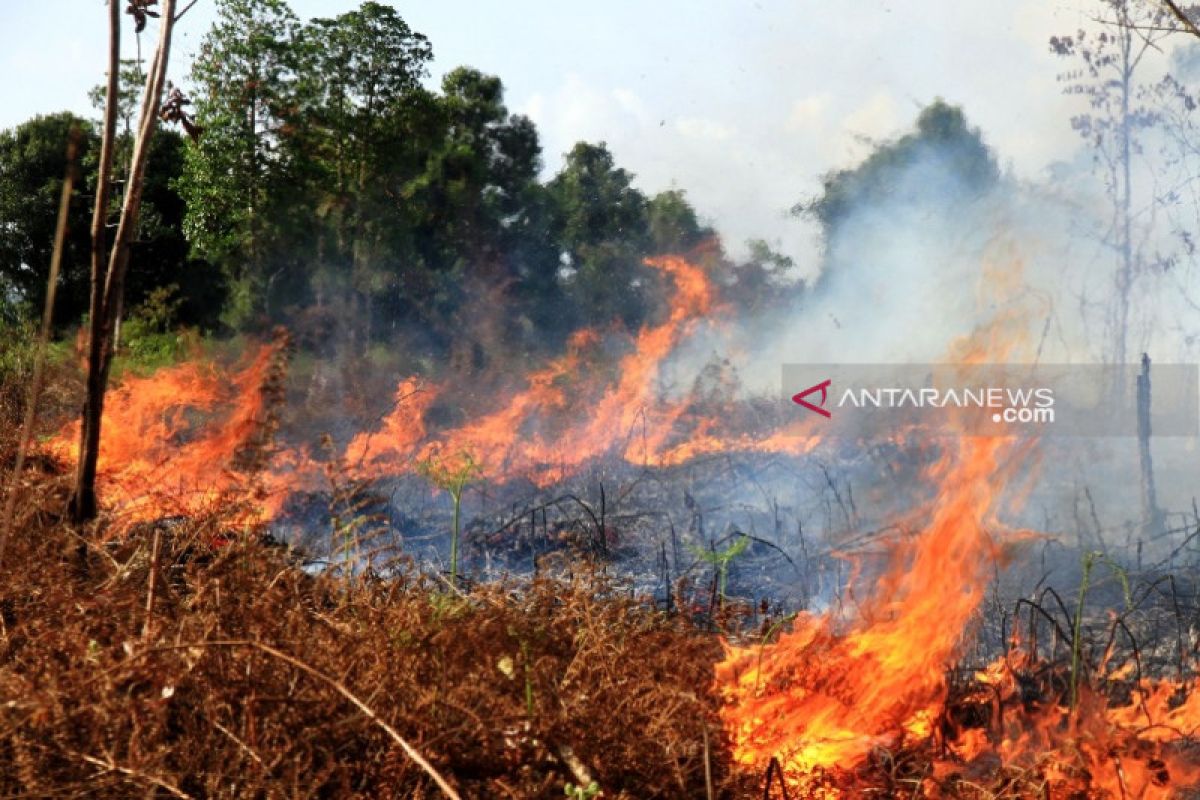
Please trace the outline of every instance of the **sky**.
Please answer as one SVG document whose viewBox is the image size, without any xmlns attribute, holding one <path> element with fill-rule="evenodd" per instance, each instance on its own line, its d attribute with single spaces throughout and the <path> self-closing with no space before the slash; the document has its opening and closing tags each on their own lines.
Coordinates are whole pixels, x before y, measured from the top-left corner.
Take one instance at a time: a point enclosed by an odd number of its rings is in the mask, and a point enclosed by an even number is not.
<svg viewBox="0 0 1200 800">
<path fill-rule="evenodd" d="M 818 193 L 822 173 L 854 164 L 872 145 L 909 129 L 921 107 L 939 97 L 960 105 L 997 153 L 1001 166 L 1024 178 L 1042 178 L 1053 162 L 1070 158 L 1080 145 L 1068 122 L 1074 108 L 1056 78 L 1067 66 L 1048 52 L 1049 36 L 1073 32 L 1095 15 L 1096 0 L 659 0 L 458 2 L 393 2 L 410 26 L 430 37 L 435 54 L 430 83 L 461 64 L 501 76 L 510 110 L 531 116 L 541 132 L 546 173 L 551 175 L 576 140 L 604 141 L 645 192 L 682 188 L 705 221 L 716 227 L 735 256 L 748 238 L 764 238 L 811 270 L 817 257 L 812 227 L 787 215 L 787 208 Z M 106 16 L 103 0 L 4 0 L 0 5 L 0 68 L 7 77 L 0 106 L 0 128 L 9 128 L 36 114 L 68 109 L 93 116 L 85 92 L 103 80 Z M 215 0 L 199 0 L 179 24 L 172 78 L 181 83 L 191 56 L 213 20 Z M 348 0 L 291 0 L 298 17 L 333 16 L 359 5 Z M 153 47 L 152 28 L 143 45 Z"/>
</svg>

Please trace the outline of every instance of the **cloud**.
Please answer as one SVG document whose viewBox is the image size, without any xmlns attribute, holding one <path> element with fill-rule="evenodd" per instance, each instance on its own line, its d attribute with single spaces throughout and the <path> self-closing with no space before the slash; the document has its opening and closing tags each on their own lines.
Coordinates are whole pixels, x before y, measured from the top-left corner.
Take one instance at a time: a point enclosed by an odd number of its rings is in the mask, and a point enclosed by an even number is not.
<svg viewBox="0 0 1200 800">
<path fill-rule="evenodd" d="M 552 174 L 561 167 L 563 155 L 578 141 L 605 141 L 611 144 L 637 134 L 652 123 L 645 105 L 635 92 L 625 88 L 604 89 L 588 83 L 575 73 L 567 73 L 559 85 L 548 91 L 534 93 L 516 107 L 517 111 L 528 116 L 536 123 L 543 139 L 545 171 Z"/>
<path fill-rule="evenodd" d="M 712 119 L 692 117 L 684 117 L 675 121 L 675 129 L 682 135 L 691 139 L 698 139 L 719 142 L 727 141 L 733 138 L 736 132 L 735 128 Z"/>
<path fill-rule="evenodd" d="M 827 124 L 827 116 L 831 107 L 832 97 L 827 92 L 815 95 L 810 95 L 794 102 L 788 114 L 785 124 L 785 129 L 791 132 L 804 132 L 821 131 Z"/>
</svg>

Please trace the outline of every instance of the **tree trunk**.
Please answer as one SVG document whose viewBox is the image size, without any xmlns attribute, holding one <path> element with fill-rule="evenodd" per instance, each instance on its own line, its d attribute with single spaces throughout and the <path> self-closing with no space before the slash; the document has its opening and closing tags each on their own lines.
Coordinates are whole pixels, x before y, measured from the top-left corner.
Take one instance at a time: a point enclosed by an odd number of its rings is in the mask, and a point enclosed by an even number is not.
<svg viewBox="0 0 1200 800">
<path fill-rule="evenodd" d="M 124 284 L 131 247 L 136 232 L 149 149 L 156 127 L 169 57 L 177 0 L 164 0 L 161 13 L 160 35 L 144 92 L 137 138 L 134 144 L 117 230 L 104 272 L 107 193 L 98 190 L 93 222 L 91 315 L 88 348 L 86 397 L 82 414 L 80 450 L 75 487 L 68 507 L 72 518 L 79 523 L 93 518 L 97 511 L 95 484 L 100 444 L 104 398 L 111 366 L 116 322 L 122 312 Z M 105 152 L 110 160 L 115 140 L 115 117 L 116 99 L 113 81 L 119 70 L 119 30 L 120 18 L 117 0 L 110 0 L 110 73 L 106 97 L 105 126 L 101 152 L 101 183 L 105 182 L 108 172 L 104 168 Z"/>
<path fill-rule="evenodd" d="M 121 12 L 118 0 L 109 0 L 109 63 L 100 157 L 91 231 L 91 289 L 89 311 L 89 337 L 88 344 L 86 398 L 82 413 L 80 446 L 75 478 L 75 489 L 70 501 L 69 511 L 73 519 L 80 521 L 94 517 L 96 512 L 95 481 L 96 459 L 83 457 L 85 453 L 98 452 L 99 434 L 98 422 L 102 413 L 103 389 L 99 383 L 101 360 L 103 279 L 107 257 L 107 222 L 117 125 L 120 57 L 120 30 Z"/>
<path fill-rule="evenodd" d="M 1140 482 L 1143 518 L 1147 536 L 1154 537 L 1162 533 L 1165 527 L 1164 517 L 1158 504 L 1150 444 L 1151 431 L 1151 401 L 1150 360 L 1148 354 L 1142 354 L 1141 370 L 1136 380 L 1136 394 L 1137 424 L 1141 478 Z"/>
</svg>

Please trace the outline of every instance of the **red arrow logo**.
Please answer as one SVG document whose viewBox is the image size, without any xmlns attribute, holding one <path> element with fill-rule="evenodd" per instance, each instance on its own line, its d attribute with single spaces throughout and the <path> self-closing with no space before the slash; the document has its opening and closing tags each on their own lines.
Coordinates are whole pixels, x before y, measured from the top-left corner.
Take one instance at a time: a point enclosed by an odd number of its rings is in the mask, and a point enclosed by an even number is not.
<svg viewBox="0 0 1200 800">
<path fill-rule="evenodd" d="M 825 409 L 824 406 L 827 400 L 827 392 L 828 388 L 831 384 L 831 379 L 828 379 L 792 396 L 792 401 L 802 406 L 827 418 L 831 418 L 831 412 Z M 819 403 L 815 405 L 804 399 L 813 394 L 819 390 L 821 396 Z"/>
</svg>

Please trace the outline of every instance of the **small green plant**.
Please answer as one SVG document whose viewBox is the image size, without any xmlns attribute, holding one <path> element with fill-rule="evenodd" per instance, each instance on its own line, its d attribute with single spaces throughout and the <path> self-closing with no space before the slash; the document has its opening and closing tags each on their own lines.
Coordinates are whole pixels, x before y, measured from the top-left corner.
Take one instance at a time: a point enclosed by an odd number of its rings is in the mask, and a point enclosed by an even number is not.
<svg viewBox="0 0 1200 800">
<path fill-rule="evenodd" d="M 419 463 L 418 468 L 421 474 L 439 488 L 448 492 L 453 502 L 453 513 L 451 535 L 450 568 L 450 583 L 457 586 L 459 543 L 461 528 L 461 509 L 462 497 L 466 487 L 474 476 L 481 471 L 479 466 L 468 452 L 463 452 L 459 460 L 452 464 L 436 456 L 431 457 Z"/>
<path fill-rule="evenodd" d="M 1082 645 L 1082 623 L 1086 596 L 1090 586 L 1090 579 L 1092 570 L 1098 561 L 1106 565 L 1121 583 L 1126 608 L 1131 609 L 1133 604 L 1131 592 L 1126 571 L 1102 552 L 1094 551 L 1085 554 L 1082 561 L 1082 574 L 1072 626 L 1071 659 L 1069 693 L 1069 708 L 1073 710 L 1077 707 Z"/>
<path fill-rule="evenodd" d="M 723 600 L 726 596 L 727 581 L 730 564 L 747 549 L 751 541 L 750 537 L 740 534 L 729 546 L 722 550 L 715 549 L 715 545 L 709 549 L 691 546 L 692 552 L 700 559 L 711 565 L 716 573 L 718 584 L 718 597 Z"/>
<path fill-rule="evenodd" d="M 174 324 L 182 301 L 177 297 L 178 285 L 172 285 L 154 288 L 146 298 L 121 324 L 119 341 L 120 367 L 138 373 L 148 373 L 162 367 L 174 364 L 184 357 L 195 344 L 197 338 L 194 332 L 176 329 Z"/>
<path fill-rule="evenodd" d="M 572 800 L 591 800 L 597 796 L 601 791 L 597 782 L 593 781 L 586 786 L 579 786 L 569 782 L 564 786 L 564 795 Z"/>
</svg>

